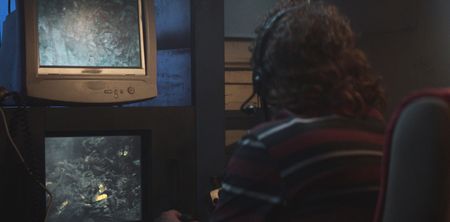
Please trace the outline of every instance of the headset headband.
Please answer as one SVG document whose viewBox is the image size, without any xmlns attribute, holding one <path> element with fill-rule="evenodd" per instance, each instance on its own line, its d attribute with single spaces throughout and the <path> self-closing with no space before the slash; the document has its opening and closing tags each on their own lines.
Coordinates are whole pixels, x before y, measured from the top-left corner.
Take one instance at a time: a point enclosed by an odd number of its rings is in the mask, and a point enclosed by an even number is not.
<svg viewBox="0 0 450 222">
<path fill-rule="evenodd" d="M 273 16 L 269 17 L 265 22 L 263 27 L 261 37 L 257 41 L 255 45 L 254 53 L 255 57 L 254 61 L 255 61 L 253 73 L 253 79 L 254 91 L 259 97 L 263 96 L 262 83 L 261 83 L 264 77 L 263 68 L 263 64 L 264 52 L 265 52 L 269 34 L 280 20 L 289 13 L 297 10 L 301 9 L 310 4 L 309 0 L 301 4 L 291 7 L 280 11 Z"/>
<path fill-rule="evenodd" d="M 265 115 L 265 119 L 269 119 L 269 113 L 264 92 L 262 85 L 263 79 L 265 75 L 263 73 L 263 60 L 266 43 L 268 40 L 268 34 L 275 26 L 278 21 L 290 12 L 301 9 L 310 4 L 310 0 L 308 0 L 301 4 L 294 6 L 290 7 L 280 11 L 273 16 L 267 18 L 262 28 L 261 37 L 256 40 L 255 48 L 253 53 L 255 57 L 254 60 L 254 65 L 252 77 L 253 83 L 253 94 L 242 104 L 240 109 L 244 112 L 250 114 L 256 113 L 257 108 L 250 104 L 249 103 L 256 94 L 260 99 L 261 105 Z"/>
</svg>

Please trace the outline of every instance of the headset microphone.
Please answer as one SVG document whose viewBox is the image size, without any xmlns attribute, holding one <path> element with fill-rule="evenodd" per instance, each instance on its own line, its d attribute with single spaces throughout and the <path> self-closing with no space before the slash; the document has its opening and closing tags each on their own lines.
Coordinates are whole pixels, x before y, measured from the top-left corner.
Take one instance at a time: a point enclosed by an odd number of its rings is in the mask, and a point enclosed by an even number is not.
<svg viewBox="0 0 450 222">
<path fill-rule="evenodd" d="M 255 96 L 256 94 L 254 91 L 251 96 L 241 105 L 240 110 L 245 113 L 249 115 L 251 115 L 257 113 L 258 109 L 257 105 L 250 102 Z"/>
</svg>

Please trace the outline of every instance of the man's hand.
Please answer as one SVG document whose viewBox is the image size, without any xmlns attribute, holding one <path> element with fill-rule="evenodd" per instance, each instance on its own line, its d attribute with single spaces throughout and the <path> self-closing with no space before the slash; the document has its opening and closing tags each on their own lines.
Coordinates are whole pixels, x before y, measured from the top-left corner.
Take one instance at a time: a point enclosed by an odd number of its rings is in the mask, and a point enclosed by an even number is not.
<svg viewBox="0 0 450 222">
<path fill-rule="evenodd" d="M 166 211 L 162 213 L 161 213 L 160 217 L 159 217 L 154 221 L 157 222 L 181 222 L 181 218 L 182 214 L 176 210 L 168 210 L 170 211 Z"/>
</svg>

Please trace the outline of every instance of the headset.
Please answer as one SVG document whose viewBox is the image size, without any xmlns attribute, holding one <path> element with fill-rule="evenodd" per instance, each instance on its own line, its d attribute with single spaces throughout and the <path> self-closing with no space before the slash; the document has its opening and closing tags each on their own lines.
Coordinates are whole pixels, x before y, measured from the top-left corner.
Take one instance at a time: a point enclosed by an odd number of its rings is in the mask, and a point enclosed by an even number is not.
<svg viewBox="0 0 450 222">
<path fill-rule="evenodd" d="M 254 60 L 252 77 L 253 85 L 253 92 L 251 96 L 241 105 L 241 111 L 248 114 L 254 114 L 258 112 L 261 108 L 267 121 L 269 118 L 269 113 L 268 106 L 265 93 L 264 84 L 267 80 L 268 73 L 264 70 L 263 65 L 264 53 L 266 50 L 267 43 L 269 39 L 269 34 L 273 31 L 280 20 L 287 15 L 292 12 L 301 9 L 311 4 L 309 0 L 301 4 L 288 8 L 282 10 L 270 17 L 265 20 L 259 39 L 257 38 L 253 52 Z M 258 96 L 258 100 L 261 106 L 259 108 L 249 102 L 256 96 Z"/>
</svg>

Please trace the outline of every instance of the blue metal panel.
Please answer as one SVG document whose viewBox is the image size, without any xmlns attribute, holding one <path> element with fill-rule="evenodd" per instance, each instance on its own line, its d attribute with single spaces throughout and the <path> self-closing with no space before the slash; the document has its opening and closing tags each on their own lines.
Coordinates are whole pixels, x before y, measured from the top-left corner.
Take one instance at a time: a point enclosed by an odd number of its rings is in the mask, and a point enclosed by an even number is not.
<svg viewBox="0 0 450 222">
<path fill-rule="evenodd" d="M 174 50 L 160 50 L 157 54 L 157 79 L 158 95 L 156 98 L 146 101 L 125 105 L 129 107 L 164 106 L 189 106 L 192 104 L 191 93 L 191 53 L 190 49 L 176 49 Z"/>
<path fill-rule="evenodd" d="M 20 92 L 22 88 L 22 74 L 24 70 L 22 52 L 23 47 L 18 36 L 21 36 L 19 26 L 20 23 L 18 19 L 18 11 L 14 11 L 14 12 L 7 16 L 5 21 L 3 25 L 2 47 L 0 49 L 0 85 L 5 87 L 10 90 Z"/>
<path fill-rule="evenodd" d="M 158 45 L 158 49 L 169 49 L 186 48 L 190 48 L 191 42 L 190 38 L 191 26 L 191 9 L 189 0 L 155 0 L 156 22 L 156 28 Z"/>
<path fill-rule="evenodd" d="M 6 17 L 8 14 L 8 0 L 0 0 L 0 47 L 1 45 L 1 38 L 3 31 L 3 23 L 6 18 Z M 11 12 L 15 11 L 15 1 L 13 0 L 11 0 Z"/>
<path fill-rule="evenodd" d="M 156 98 L 146 101 L 125 105 L 126 106 L 160 106 L 165 107 L 172 106 L 188 106 L 192 105 L 191 59 L 191 38 L 191 5 L 190 1 L 184 0 L 155 0 L 157 43 L 158 50 L 157 57 L 157 81 L 158 95 Z"/>
</svg>

